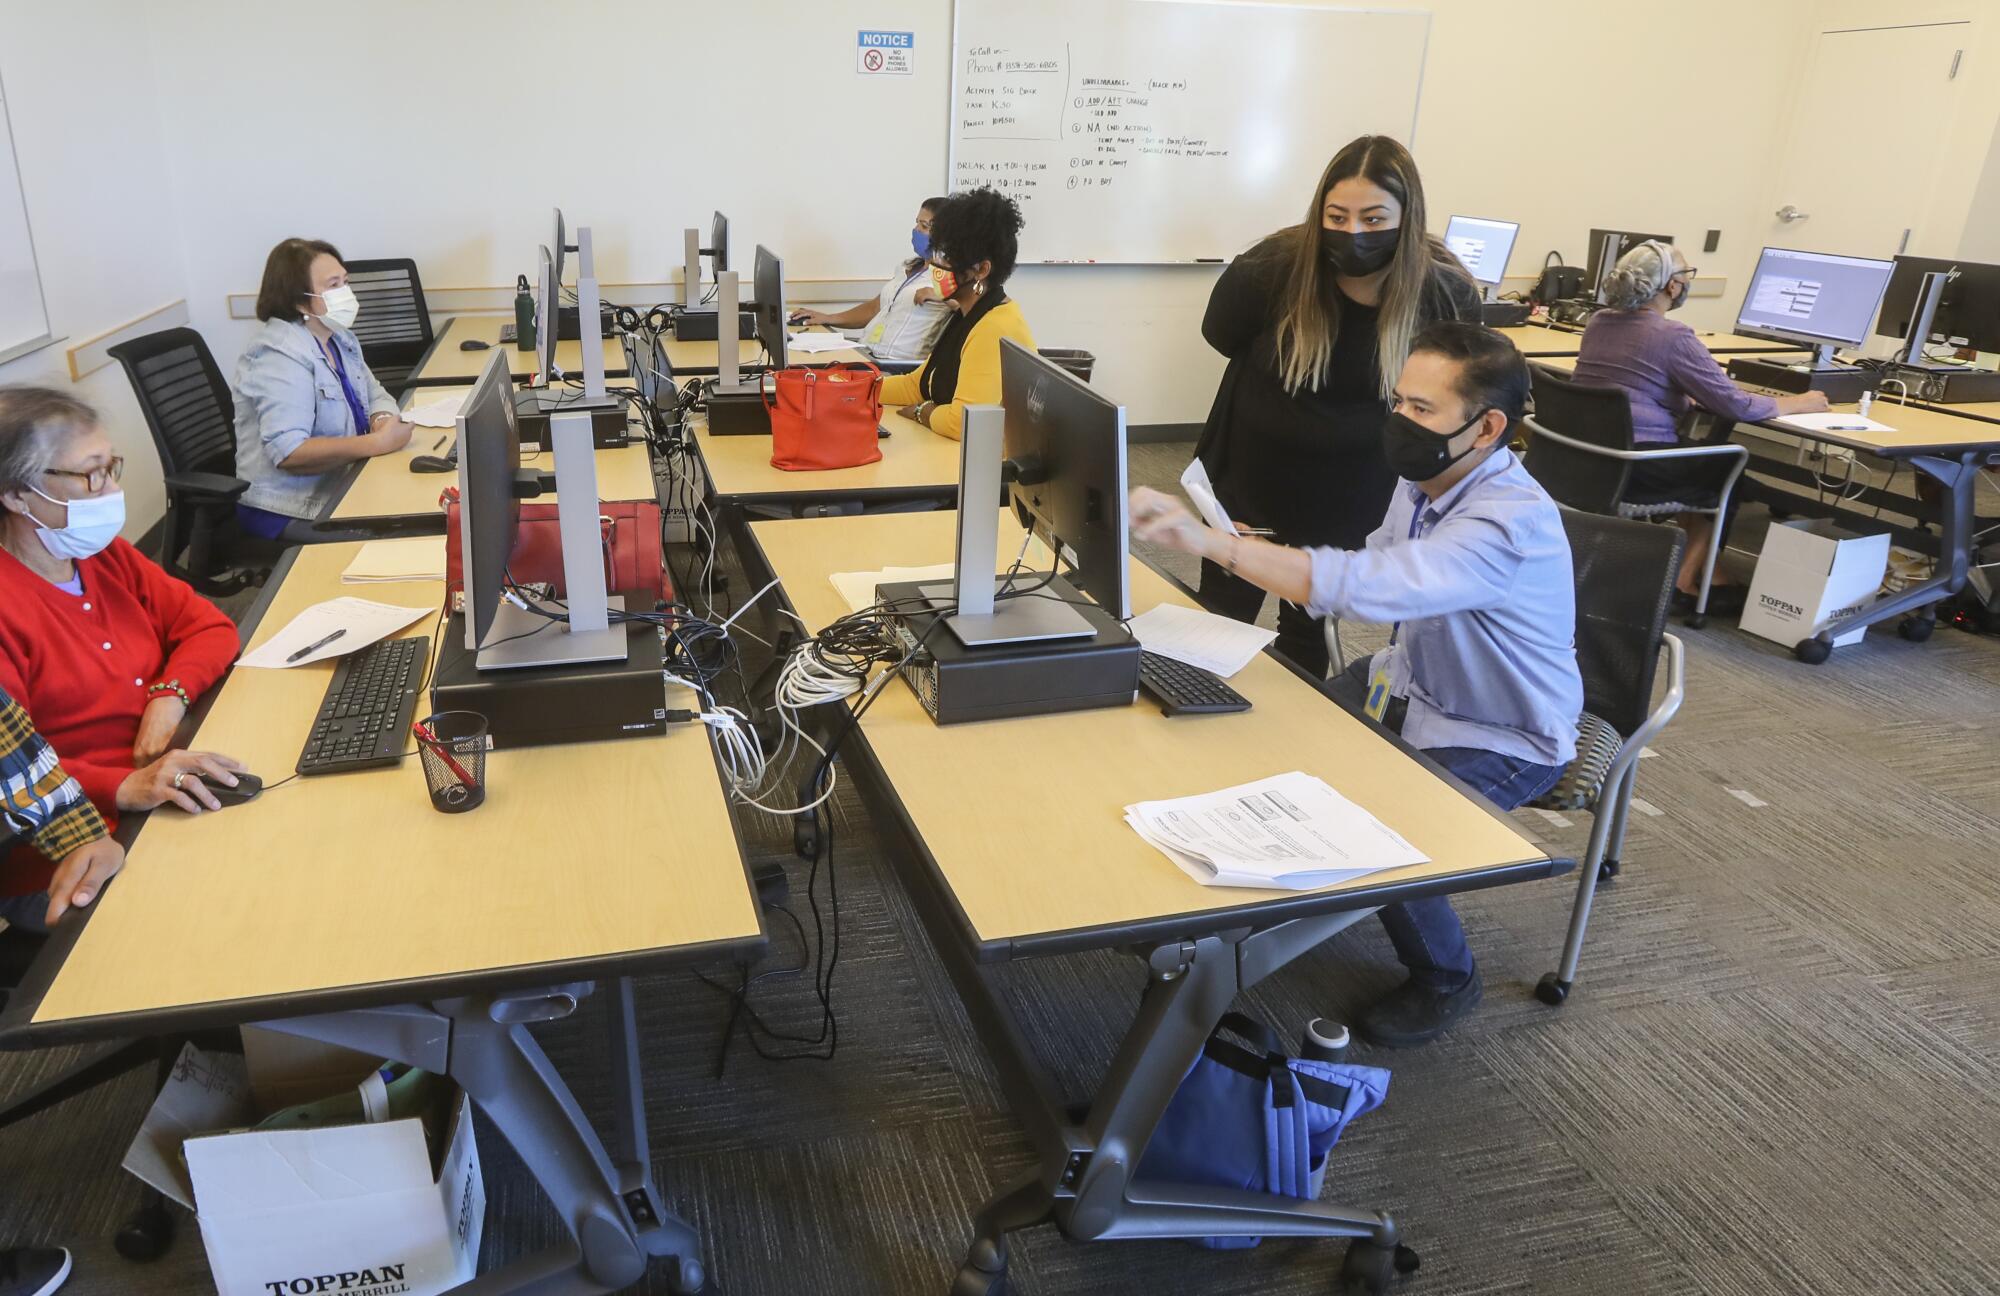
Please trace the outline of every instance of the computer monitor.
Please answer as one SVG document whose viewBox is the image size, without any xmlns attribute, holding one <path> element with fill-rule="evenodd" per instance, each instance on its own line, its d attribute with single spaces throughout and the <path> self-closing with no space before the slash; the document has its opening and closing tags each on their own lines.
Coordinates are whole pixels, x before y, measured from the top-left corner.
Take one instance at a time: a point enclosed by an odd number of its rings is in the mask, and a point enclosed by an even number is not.
<svg viewBox="0 0 2000 1296">
<path fill-rule="evenodd" d="M 564 215 L 560 207 L 555 207 L 554 212 L 553 243 L 552 245 L 555 281 L 559 287 L 563 277 L 566 253 L 570 249 L 566 229 Z"/>
<path fill-rule="evenodd" d="M 1008 502 L 1023 526 L 1074 567 L 1074 583 L 1110 615 L 1124 620 L 1131 615 L 1128 581 L 1129 533 L 1127 522 L 1127 442 L 1125 410 L 1057 364 L 1010 339 L 1001 339 L 1002 404 L 1006 412 L 1003 446 Z"/>
<path fill-rule="evenodd" d="M 1674 241 L 1671 235 L 1594 228 L 1590 230 L 1585 285 L 1586 294 L 1594 300 L 1602 301 L 1602 283 L 1604 278 L 1626 252 L 1641 243 L 1651 241 L 1670 243 Z"/>
<path fill-rule="evenodd" d="M 539 249 L 536 297 L 536 341 L 535 360 L 536 374 L 531 385 L 541 387 L 552 385 L 559 316 L 559 282 L 553 258 L 547 246 Z"/>
<path fill-rule="evenodd" d="M 1924 257 L 1898 256 L 1883 299 L 1875 332 L 1886 336 L 1906 337 L 1915 321 L 1924 276 L 1935 272 L 1949 275 L 1934 311 L 1929 336 L 1919 343 L 1963 338 L 1968 346 L 1981 351 L 2000 351 L 2000 265 Z M 1909 359 L 1921 361 L 1920 347 Z"/>
<path fill-rule="evenodd" d="M 1518 223 L 1455 215 L 1449 218 L 1445 239 L 1446 246 L 1460 260 L 1473 279 L 1489 289 L 1497 288 L 1502 282 L 1520 228 Z"/>
<path fill-rule="evenodd" d="M 1737 334 L 1808 344 L 1816 350 L 1815 368 L 1830 368 L 1834 348 L 1860 346 L 1869 335 L 1894 269 L 1892 261 L 1769 247 L 1764 248 L 1750 281 L 1734 328 Z"/>
<path fill-rule="evenodd" d="M 767 355 L 770 369 L 784 369 L 787 364 L 787 340 L 782 261 L 765 246 L 758 244 L 754 254 L 754 309 L 759 339 Z"/>
<path fill-rule="evenodd" d="M 475 652 L 486 643 L 501 602 L 507 569 L 518 535 L 520 501 L 515 486 L 521 468 L 521 446 L 509 367 L 502 352 L 495 348 L 463 402 L 457 420 L 457 448 L 461 508 L 461 569 L 465 577 L 466 648 Z"/>
<path fill-rule="evenodd" d="M 729 269 L 729 224 L 725 215 L 717 210 L 712 216 L 709 251 L 712 273 L 717 275 Z"/>
</svg>

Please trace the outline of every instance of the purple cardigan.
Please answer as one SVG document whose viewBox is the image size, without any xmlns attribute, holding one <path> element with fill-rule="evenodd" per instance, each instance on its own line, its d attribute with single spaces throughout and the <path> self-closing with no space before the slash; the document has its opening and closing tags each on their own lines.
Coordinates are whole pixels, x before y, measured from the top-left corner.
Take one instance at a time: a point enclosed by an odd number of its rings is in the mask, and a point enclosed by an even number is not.
<svg viewBox="0 0 2000 1296">
<path fill-rule="evenodd" d="M 1747 393 L 1729 380 L 1723 368 L 1688 325 L 1644 308 L 1631 310 L 1600 310 L 1592 317 L 1582 338 L 1573 380 L 1583 384 L 1623 388 L 1631 405 L 1635 443 L 1673 443 L 1681 417 L 1693 405 L 1723 417 L 1745 422 L 1766 420 L 1778 412 L 1774 398 Z"/>
</svg>

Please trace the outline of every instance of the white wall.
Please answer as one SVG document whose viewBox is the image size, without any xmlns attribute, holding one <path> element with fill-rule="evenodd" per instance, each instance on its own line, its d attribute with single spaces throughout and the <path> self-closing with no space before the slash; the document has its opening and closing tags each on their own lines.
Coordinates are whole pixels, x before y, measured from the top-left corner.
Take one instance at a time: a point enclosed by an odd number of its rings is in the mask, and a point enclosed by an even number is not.
<svg viewBox="0 0 2000 1296">
<path fill-rule="evenodd" d="M 166 155 L 160 133 L 153 51 L 149 47 L 142 0 L 99 0 L 90 4 L 52 4 L 37 0 L 0 0 L 0 76 L 6 83 L 18 158 L 55 344 L 0 366 L 0 384 L 33 383 L 71 389 L 63 342 L 93 335 L 188 295 L 181 256 L 182 234 L 169 194 Z M 74 385 L 78 394 L 100 408 L 119 451 L 127 458 L 128 537 L 135 537 L 157 520 L 164 506 L 157 456 L 122 370 L 112 364 Z"/>
</svg>

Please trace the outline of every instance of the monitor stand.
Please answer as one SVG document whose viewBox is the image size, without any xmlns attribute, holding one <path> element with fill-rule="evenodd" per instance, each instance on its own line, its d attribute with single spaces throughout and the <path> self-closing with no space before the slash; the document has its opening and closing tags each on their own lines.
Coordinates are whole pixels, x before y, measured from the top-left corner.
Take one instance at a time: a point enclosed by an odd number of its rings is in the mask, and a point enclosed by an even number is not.
<svg viewBox="0 0 2000 1296">
<path fill-rule="evenodd" d="M 504 601 L 496 612 L 489 633 L 489 644 L 477 652 L 477 668 L 482 671 L 568 665 L 623 659 L 627 656 L 627 633 L 623 624 L 617 622 L 599 631 L 580 631 Z M 624 596 L 611 594 L 605 602 L 610 611 L 624 611 Z"/>
<path fill-rule="evenodd" d="M 956 611 L 944 616 L 946 626 L 961 643 L 970 648 L 1055 640 L 1092 637 L 1096 632 L 1078 609 L 1059 599 L 1027 596 L 996 601 L 992 596 L 1006 582 L 1006 577 L 994 577 L 988 599 L 989 610 L 981 612 Z M 917 591 L 935 607 L 951 607 L 959 600 L 960 583 L 921 584 Z M 1013 577 L 1016 585 L 1025 589 L 1041 584 L 1048 573 L 1023 572 Z M 1066 597 L 1070 588 L 1066 584 L 1060 588 Z"/>
</svg>

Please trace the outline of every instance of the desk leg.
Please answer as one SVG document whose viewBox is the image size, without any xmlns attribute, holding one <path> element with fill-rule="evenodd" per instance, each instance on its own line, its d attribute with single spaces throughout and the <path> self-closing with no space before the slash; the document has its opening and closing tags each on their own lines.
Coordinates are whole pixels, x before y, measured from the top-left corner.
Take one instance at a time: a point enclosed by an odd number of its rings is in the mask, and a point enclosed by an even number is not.
<svg viewBox="0 0 2000 1296">
<path fill-rule="evenodd" d="M 630 981 L 620 980 L 611 989 L 610 1043 L 614 1074 L 616 1166 L 563 1080 L 528 1030 L 528 1023 L 567 1017 L 593 988 L 590 983 L 437 1002 L 429 1005 L 346 1012 L 265 1023 L 272 1029 L 388 1057 L 451 1076 L 469 1094 L 485 1118 L 517 1149 L 573 1235 L 573 1244 L 522 1258 L 453 1290 L 468 1294 L 532 1293 L 538 1296 L 590 1296 L 622 1290 L 642 1280 L 651 1257 L 668 1256 L 677 1262 L 668 1282 L 673 1292 L 696 1293 L 706 1280 L 693 1229 L 663 1209 L 648 1159 Z"/>
<path fill-rule="evenodd" d="M 1368 1291 L 1380 1290 L 1402 1252 L 1396 1222 L 1387 1214 L 1246 1191 L 1139 1180 L 1136 1167 L 1179 1085 L 1237 994 L 1371 913 L 1365 910 L 1291 921 L 1269 929 L 1170 943 L 1141 951 L 1151 975 L 1137 1016 L 1114 1057 L 1081 1128 L 1065 1126 L 1068 1157 L 1015 1183 L 980 1210 L 973 1242 L 951 1296 L 996 1296 L 1005 1290 L 1007 1261 L 1006 1232 L 1052 1219 L 1067 1236 L 1079 1240 L 1190 1238 L 1223 1235 L 1342 1237 L 1352 1239 L 1344 1274 Z M 1033 1059 L 1017 1056 L 1002 1063 L 1002 1072 L 1039 1069 Z M 1025 1114 L 1031 1127 L 1063 1119 L 1059 1112 Z M 977 1021 L 997 1008 L 991 1002 L 973 1014 Z M 1012 1034 L 986 1038 L 990 1051 Z"/>
<path fill-rule="evenodd" d="M 1802 661 L 1823 661 L 1834 637 L 1926 608 L 1962 590 L 1967 582 L 1974 549 L 1976 483 L 1987 452 L 1979 451 L 1954 460 L 1931 456 L 1912 456 L 1912 466 L 1937 480 L 1942 485 L 1940 550 L 1936 575 L 1895 595 L 1876 599 L 1862 613 L 1823 630 L 1794 649 Z M 1915 620 L 1903 633 L 1912 640 L 1927 638 L 1936 618 L 1933 614 Z"/>
</svg>

